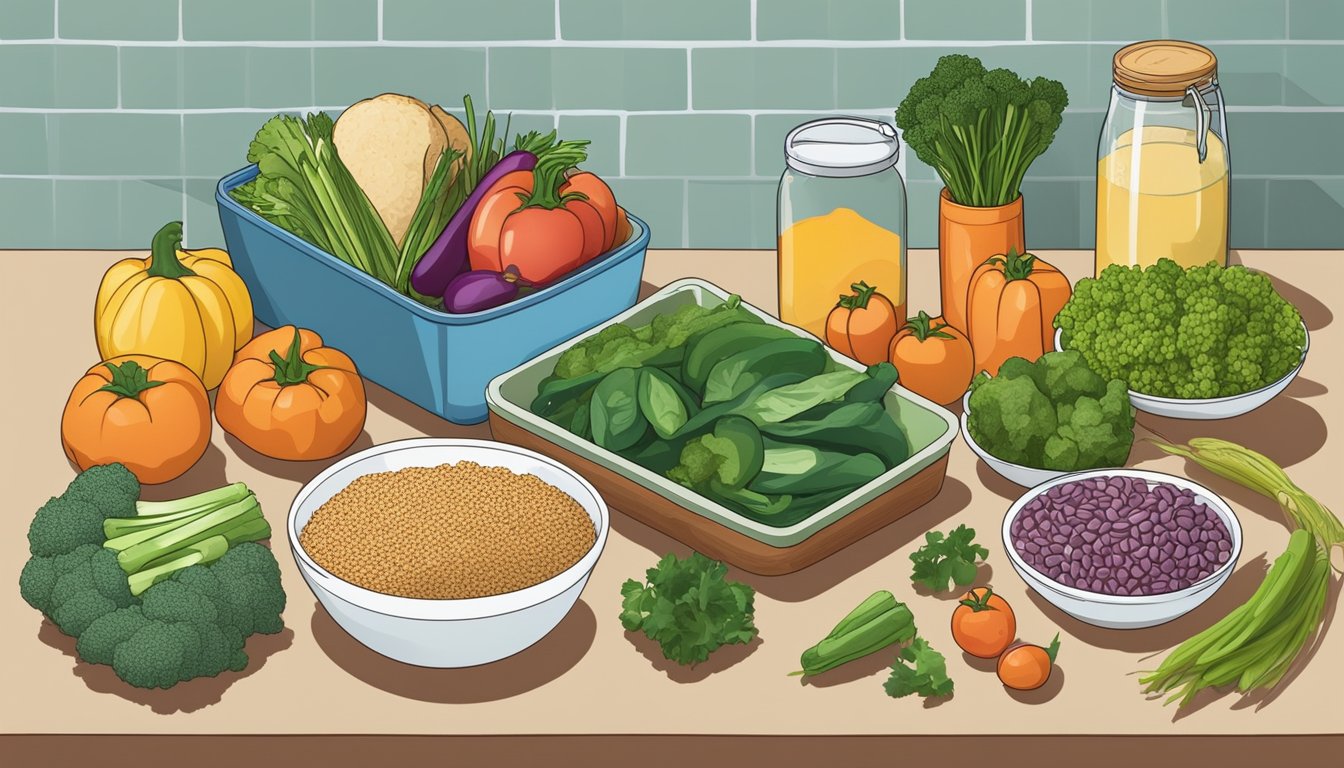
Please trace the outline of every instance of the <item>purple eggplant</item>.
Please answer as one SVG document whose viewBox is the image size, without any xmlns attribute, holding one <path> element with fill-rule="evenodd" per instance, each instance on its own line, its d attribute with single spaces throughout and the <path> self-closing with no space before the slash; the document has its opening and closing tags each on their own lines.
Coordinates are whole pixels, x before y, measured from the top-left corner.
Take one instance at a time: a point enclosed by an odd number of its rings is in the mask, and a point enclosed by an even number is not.
<svg viewBox="0 0 1344 768">
<path fill-rule="evenodd" d="M 444 229 L 415 265 L 411 277 L 411 287 L 420 294 L 429 296 L 442 294 L 453 279 L 461 274 L 468 263 L 467 243 L 471 220 L 475 209 L 498 180 L 506 174 L 515 171 L 529 171 L 535 168 L 538 158 L 528 151 L 514 151 L 503 157 L 484 175 L 463 204 L 453 215 Z"/>
<path fill-rule="evenodd" d="M 511 265 L 502 273 L 489 270 L 474 270 L 461 273 L 451 280 L 445 290 L 443 297 L 446 311 L 455 314 L 461 314 L 481 311 L 505 304 L 517 298 L 521 288 L 530 286 L 529 282 L 523 279 L 516 267 Z"/>
</svg>

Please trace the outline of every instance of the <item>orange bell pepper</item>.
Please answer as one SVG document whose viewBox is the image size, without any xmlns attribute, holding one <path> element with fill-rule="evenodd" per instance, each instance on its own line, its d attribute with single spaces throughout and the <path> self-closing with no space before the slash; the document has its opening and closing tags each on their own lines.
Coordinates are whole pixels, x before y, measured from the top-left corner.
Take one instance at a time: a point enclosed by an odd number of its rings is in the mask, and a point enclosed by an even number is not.
<svg viewBox="0 0 1344 768">
<path fill-rule="evenodd" d="M 967 335 L 975 354 L 975 370 L 995 375 L 1004 361 L 1014 356 L 1034 361 L 1053 348 L 1053 320 L 1071 296 L 1070 282 L 1058 269 L 1030 254 L 1019 254 L 1011 248 L 1008 254 L 987 259 L 972 275 L 967 296 Z"/>
</svg>

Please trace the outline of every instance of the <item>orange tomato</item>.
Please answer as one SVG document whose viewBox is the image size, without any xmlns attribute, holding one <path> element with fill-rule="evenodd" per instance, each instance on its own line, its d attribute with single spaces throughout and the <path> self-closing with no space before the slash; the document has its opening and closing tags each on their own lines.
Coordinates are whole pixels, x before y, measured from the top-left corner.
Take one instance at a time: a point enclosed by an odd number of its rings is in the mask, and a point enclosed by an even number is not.
<svg viewBox="0 0 1344 768">
<path fill-rule="evenodd" d="M 574 184 L 564 178 L 566 158 L 544 158 L 531 173 L 531 187 L 524 190 L 521 181 L 505 187 L 510 178 L 520 179 L 517 171 L 503 177 L 474 213 L 468 241 L 468 253 L 472 269 L 503 272 L 510 266 L 515 267 L 523 279 L 537 286 L 543 286 L 556 280 L 605 250 L 615 232 L 614 220 L 609 228 L 599 207 L 610 194 L 604 183 L 590 174 L 576 174 Z"/>
<path fill-rule="evenodd" d="M 562 208 L 527 208 L 512 215 L 505 223 L 500 236 L 502 262 L 507 262 L 506 266 L 516 266 L 522 277 L 536 285 L 546 285 L 581 265 L 585 241 L 583 223 L 573 212 Z"/>
<path fill-rule="evenodd" d="M 617 208 L 618 215 L 615 236 L 612 247 L 622 245 L 628 241 L 632 233 L 633 229 L 625 210 L 619 206 Z"/>
<path fill-rule="evenodd" d="M 324 346 L 321 337 L 309 330 L 287 325 L 256 337 L 239 351 L 216 396 L 216 417 L 221 427 L 253 450 L 270 457 L 287 460 L 307 460 L 329 458 L 347 449 L 363 430 L 367 407 L 363 382 L 350 358 L 338 350 Z"/>
<path fill-rule="evenodd" d="M 514 171 L 501 176 L 481 200 L 472 215 L 468 235 L 468 251 L 471 268 L 475 270 L 491 270 L 501 272 L 508 266 L 500 263 L 499 248 L 499 235 L 505 220 L 523 205 L 520 195 L 530 196 L 534 188 L 533 171 Z"/>
<path fill-rule="evenodd" d="M 584 202 L 598 213 L 602 222 L 604 235 L 602 245 L 598 251 L 599 255 L 611 249 L 615 240 L 620 219 L 623 215 L 609 186 L 598 175 L 588 172 L 580 172 L 569 176 L 560 188 L 560 194 L 579 193 L 585 196 Z"/>
<path fill-rule="evenodd" d="M 1053 320 L 1070 298 L 1071 288 L 1068 279 L 1053 266 L 1031 255 L 1009 251 L 1008 255 L 991 258 L 975 270 L 971 277 L 966 303 L 967 319 L 967 336 L 974 351 L 976 373 L 983 370 L 994 376 L 1003 362 L 1012 357 L 1034 361 L 1053 348 Z"/>
<path fill-rule="evenodd" d="M 164 483 L 183 474 L 202 457 L 210 441 L 210 405 L 202 382 L 190 369 L 180 363 L 142 355 L 130 355 L 113 358 L 93 367 L 75 384 L 61 417 L 61 437 L 65 453 L 82 471 L 96 465 L 121 462 L 144 484 Z"/>
<path fill-rule="evenodd" d="M 826 328 L 826 342 L 838 351 L 866 365 L 873 365 L 888 360 L 889 346 L 898 329 L 900 313 L 890 300 L 876 292 L 877 286 L 868 286 L 864 281 L 851 285 L 853 295 L 841 296 L 836 306 L 827 317 Z"/>
<path fill-rule="evenodd" d="M 996 658 L 1011 644 L 1016 635 L 1015 615 L 1010 605 L 1001 597 L 993 593 L 990 587 L 972 590 L 961 597 L 951 619 L 951 628 L 954 641 L 966 653 L 981 658 Z"/>
<path fill-rule="evenodd" d="M 889 360 L 899 370 L 901 385 L 943 406 L 961 397 L 969 386 L 974 370 L 974 360 L 971 345 L 963 334 L 945 323 L 941 317 L 931 318 L 922 310 L 918 316 L 911 318 L 892 340 L 889 351 Z"/>
<path fill-rule="evenodd" d="M 599 255 L 605 251 L 606 234 L 601 216 L 594 207 L 581 200 L 573 200 L 565 205 L 565 209 L 572 213 L 580 222 L 583 235 L 583 243 L 579 263 L 585 263 Z"/>
<path fill-rule="evenodd" d="M 998 660 L 997 673 L 1000 680 L 1005 686 L 1017 690 L 1033 690 L 1045 684 L 1049 678 L 1059 647 L 1059 638 L 1058 633 L 1049 648 L 1028 644 L 1022 644 L 1009 649 Z"/>
</svg>

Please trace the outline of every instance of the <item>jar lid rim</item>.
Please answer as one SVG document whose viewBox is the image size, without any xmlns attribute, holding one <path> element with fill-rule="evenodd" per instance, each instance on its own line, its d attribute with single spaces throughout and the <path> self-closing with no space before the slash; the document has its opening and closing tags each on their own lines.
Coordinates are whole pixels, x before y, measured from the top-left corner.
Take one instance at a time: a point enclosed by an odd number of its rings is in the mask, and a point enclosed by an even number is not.
<svg viewBox="0 0 1344 768">
<path fill-rule="evenodd" d="M 885 121 L 856 117 L 831 117 L 809 121 L 791 129 L 785 140 L 785 158 L 787 167 L 815 176 L 830 177 L 854 177 L 872 174 L 895 166 L 899 157 L 899 144 L 895 127 Z"/>
<path fill-rule="evenodd" d="M 1217 57 L 1210 49 L 1196 43 L 1179 40 L 1147 40 L 1130 44 L 1117 50 L 1112 59 L 1113 82 L 1128 92 L 1149 96 L 1181 96 L 1190 85 L 1202 89 L 1217 80 Z"/>
</svg>

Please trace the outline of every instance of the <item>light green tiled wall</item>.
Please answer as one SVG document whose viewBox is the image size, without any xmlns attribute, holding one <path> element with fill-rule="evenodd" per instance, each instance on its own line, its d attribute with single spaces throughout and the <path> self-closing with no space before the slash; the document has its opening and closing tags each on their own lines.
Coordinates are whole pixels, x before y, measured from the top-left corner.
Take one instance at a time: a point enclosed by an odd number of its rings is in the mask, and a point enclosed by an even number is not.
<svg viewBox="0 0 1344 768">
<path fill-rule="evenodd" d="M 514 129 L 550 129 L 594 141 L 589 166 L 610 179 L 623 204 L 651 223 L 656 246 L 770 247 L 774 240 L 774 195 L 786 130 L 816 116 L 845 112 L 888 119 L 910 84 L 947 51 L 970 51 L 992 65 L 1062 80 L 1072 103 L 1051 150 L 1036 162 L 1026 183 L 1029 240 L 1034 247 L 1089 247 L 1093 239 L 1095 146 L 1107 99 L 1110 54 L 1128 40 L 1168 36 L 1204 41 L 1219 54 L 1233 144 L 1232 243 L 1240 247 L 1341 247 L 1344 233 L 1344 2 L 1334 0 L 720 0 L 0 0 L 0 247 L 139 247 L 163 220 L 185 216 L 189 246 L 222 243 L 213 195 L 217 178 L 243 165 L 247 141 L 268 115 L 279 111 L 334 110 L 381 91 L 396 89 L 457 110 L 464 92 L 498 113 L 511 113 Z M 904 157 L 913 245 L 935 243 L 937 177 L 914 157 Z"/>
</svg>

